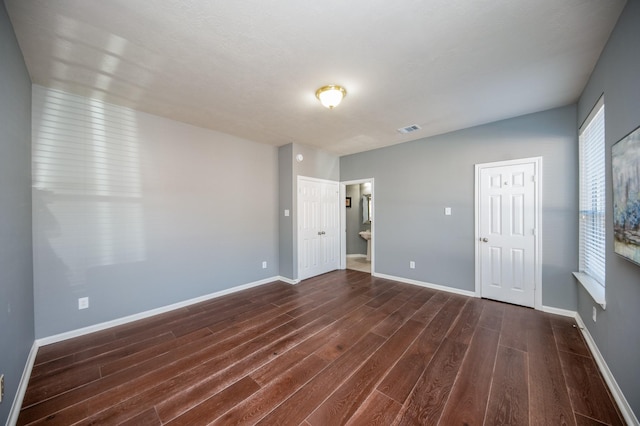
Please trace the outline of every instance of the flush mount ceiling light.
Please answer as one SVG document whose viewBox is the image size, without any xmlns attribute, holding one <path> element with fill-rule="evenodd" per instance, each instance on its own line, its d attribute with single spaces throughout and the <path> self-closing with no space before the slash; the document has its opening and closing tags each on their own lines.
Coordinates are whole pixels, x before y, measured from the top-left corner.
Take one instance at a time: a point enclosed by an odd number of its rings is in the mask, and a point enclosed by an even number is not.
<svg viewBox="0 0 640 426">
<path fill-rule="evenodd" d="M 316 92 L 316 96 L 325 107 L 332 109 L 340 104 L 340 103 L 347 93 L 345 89 L 338 85 L 329 85 L 319 88 Z"/>
</svg>

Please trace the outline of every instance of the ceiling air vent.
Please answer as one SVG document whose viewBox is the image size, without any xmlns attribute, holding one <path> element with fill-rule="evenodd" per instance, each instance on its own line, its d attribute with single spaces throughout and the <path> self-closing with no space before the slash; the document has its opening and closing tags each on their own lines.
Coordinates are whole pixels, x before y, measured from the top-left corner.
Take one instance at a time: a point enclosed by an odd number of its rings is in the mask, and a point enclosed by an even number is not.
<svg viewBox="0 0 640 426">
<path fill-rule="evenodd" d="M 403 134 L 407 134 L 421 129 L 421 127 L 415 124 L 409 126 L 397 129 L 398 132 Z"/>
</svg>

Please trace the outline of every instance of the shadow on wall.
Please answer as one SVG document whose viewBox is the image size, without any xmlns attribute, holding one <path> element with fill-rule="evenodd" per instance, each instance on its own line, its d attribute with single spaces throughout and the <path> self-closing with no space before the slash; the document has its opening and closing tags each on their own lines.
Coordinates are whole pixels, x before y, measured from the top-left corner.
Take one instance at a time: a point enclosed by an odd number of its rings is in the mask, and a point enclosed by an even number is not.
<svg viewBox="0 0 640 426">
<path fill-rule="evenodd" d="M 56 330 L 61 315 L 49 316 L 52 308 L 61 303 L 66 307 L 60 311 L 68 312 L 72 309 L 75 298 L 88 296 L 90 277 L 96 270 L 112 265 L 146 261 L 147 256 L 142 201 L 141 171 L 136 118 L 133 110 L 111 106 L 103 102 L 40 87 L 33 86 L 33 102 L 37 117 L 34 121 L 32 154 L 33 190 L 34 281 L 36 292 L 36 315 L 48 317 L 44 322 Z M 115 291 L 113 286 L 106 291 Z"/>
<path fill-rule="evenodd" d="M 143 214 L 141 199 L 141 175 L 137 141 L 137 127 L 133 111 L 122 108 L 116 109 L 102 102 L 54 91 L 34 88 L 34 101 L 42 104 L 41 125 L 33 131 L 33 185 L 34 219 L 39 230 L 36 243 L 40 253 L 51 252 L 52 256 L 40 255 L 40 261 L 57 259 L 59 266 L 51 264 L 44 269 L 58 276 L 57 285 L 76 286 L 85 282 L 87 269 L 120 263 L 144 261 L 146 257 Z"/>
</svg>

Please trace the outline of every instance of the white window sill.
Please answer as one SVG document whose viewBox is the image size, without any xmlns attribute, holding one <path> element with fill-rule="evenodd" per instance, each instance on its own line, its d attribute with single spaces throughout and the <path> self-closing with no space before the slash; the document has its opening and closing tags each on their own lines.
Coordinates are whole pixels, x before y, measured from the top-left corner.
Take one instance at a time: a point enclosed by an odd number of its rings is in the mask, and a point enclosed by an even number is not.
<svg viewBox="0 0 640 426">
<path fill-rule="evenodd" d="M 590 276 L 584 273 L 578 272 L 573 272 L 573 274 L 577 280 L 578 280 L 591 296 L 596 303 L 600 304 L 603 309 L 606 309 L 605 288 Z"/>
</svg>

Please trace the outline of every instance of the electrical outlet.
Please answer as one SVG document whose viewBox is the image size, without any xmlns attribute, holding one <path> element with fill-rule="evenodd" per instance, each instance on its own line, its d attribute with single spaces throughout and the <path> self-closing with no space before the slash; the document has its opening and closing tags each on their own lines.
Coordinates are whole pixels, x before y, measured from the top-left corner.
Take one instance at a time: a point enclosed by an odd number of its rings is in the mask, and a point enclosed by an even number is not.
<svg viewBox="0 0 640 426">
<path fill-rule="evenodd" d="M 262 268 L 265 269 L 267 268 L 267 261 L 263 261 L 262 264 Z"/>
<path fill-rule="evenodd" d="M 415 261 L 410 261 L 409 264 L 410 269 L 415 269 Z"/>
<path fill-rule="evenodd" d="M 4 374 L 0 375 L 0 404 L 4 398 Z"/>
<path fill-rule="evenodd" d="M 89 298 L 87 297 L 83 297 L 78 299 L 78 309 L 81 310 L 89 308 Z"/>
<path fill-rule="evenodd" d="M 597 316 L 597 310 L 595 306 L 593 306 L 592 315 L 593 322 L 596 322 Z"/>
</svg>

